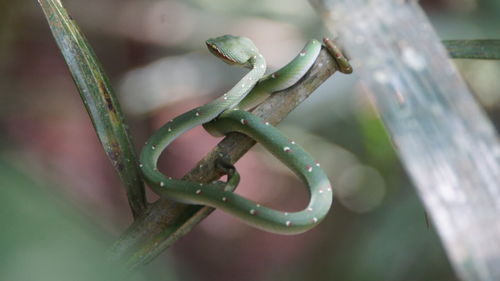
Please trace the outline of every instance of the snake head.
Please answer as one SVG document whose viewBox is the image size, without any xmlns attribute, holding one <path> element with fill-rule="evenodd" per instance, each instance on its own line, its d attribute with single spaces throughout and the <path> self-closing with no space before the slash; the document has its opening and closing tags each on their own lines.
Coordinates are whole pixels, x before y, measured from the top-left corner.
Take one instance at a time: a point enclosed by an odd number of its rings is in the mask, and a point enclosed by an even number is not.
<svg viewBox="0 0 500 281">
<path fill-rule="evenodd" d="M 231 65 L 241 65 L 247 67 L 251 67 L 251 61 L 255 56 L 259 55 L 259 51 L 250 39 L 244 37 L 229 35 L 224 35 L 219 37 L 208 39 L 206 42 L 206 44 L 211 53 L 221 59 L 225 62 Z"/>
</svg>

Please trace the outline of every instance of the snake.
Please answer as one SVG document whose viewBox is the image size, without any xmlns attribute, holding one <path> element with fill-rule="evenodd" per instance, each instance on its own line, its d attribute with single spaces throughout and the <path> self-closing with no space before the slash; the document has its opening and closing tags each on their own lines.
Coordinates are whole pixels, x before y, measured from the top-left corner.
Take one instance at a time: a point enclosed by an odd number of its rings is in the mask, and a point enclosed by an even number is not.
<svg viewBox="0 0 500 281">
<path fill-rule="evenodd" d="M 283 234 L 297 234 L 309 230 L 323 220 L 331 207 L 333 199 L 331 184 L 327 176 L 320 166 L 304 149 L 284 135 L 276 128 L 248 111 L 266 99 L 273 93 L 291 87 L 304 76 L 314 63 L 321 49 L 321 43 L 316 40 L 310 40 L 296 57 L 284 67 L 273 73 L 266 76 L 266 61 L 252 41 L 245 37 L 228 35 L 207 39 L 206 44 L 210 52 L 227 64 L 249 68 L 248 73 L 223 95 L 208 103 L 181 114 L 163 125 L 148 139 L 140 154 L 140 169 L 149 187 L 161 197 L 187 203 L 211 206 L 235 216 L 248 224 L 268 232 Z M 239 174 L 231 164 L 226 163 L 228 181 L 216 181 L 209 183 L 202 183 L 170 178 L 157 169 L 158 158 L 168 145 L 182 134 L 199 125 L 203 125 L 209 133 L 219 136 L 232 132 L 240 132 L 257 141 L 296 174 L 305 184 L 309 192 L 309 202 L 303 210 L 292 212 L 283 211 L 267 207 L 233 192 L 239 182 Z M 351 70 L 346 58 L 333 46 L 337 64 L 347 73 Z"/>
</svg>

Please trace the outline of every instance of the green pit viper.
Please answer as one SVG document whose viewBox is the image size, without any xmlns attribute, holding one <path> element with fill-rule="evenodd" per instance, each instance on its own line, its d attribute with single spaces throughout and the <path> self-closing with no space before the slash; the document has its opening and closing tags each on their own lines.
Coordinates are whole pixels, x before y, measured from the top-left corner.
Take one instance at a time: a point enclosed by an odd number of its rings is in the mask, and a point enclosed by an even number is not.
<svg viewBox="0 0 500 281">
<path fill-rule="evenodd" d="M 280 70 L 265 77 L 266 61 L 250 39 L 237 36 L 225 35 L 205 41 L 210 52 L 228 64 L 246 67 L 250 70 L 235 86 L 226 93 L 209 103 L 191 110 L 169 121 L 154 133 L 146 143 L 140 155 L 140 167 L 145 180 L 155 193 L 161 196 L 178 201 L 211 206 L 222 210 L 239 218 L 244 222 L 266 231 L 283 234 L 294 234 L 303 232 L 313 227 L 325 217 L 332 203 L 332 190 L 329 180 L 317 162 L 295 142 L 291 141 L 273 126 L 245 110 L 251 109 L 266 99 L 274 92 L 288 88 L 300 80 L 313 64 L 321 49 L 321 44 L 316 40 L 310 40 L 296 58 Z M 261 144 L 305 182 L 310 194 L 310 201 L 304 210 L 296 212 L 285 212 L 266 207 L 232 192 L 239 182 L 239 175 L 232 165 L 221 160 L 228 176 L 227 182 L 217 181 L 207 184 L 175 179 L 166 176 L 157 169 L 157 161 L 163 150 L 180 135 L 198 125 L 202 125 L 212 134 L 218 136 L 233 132 L 239 132 L 249 136 Z M 341 72 L 350 73 L 352 69 L 344 55 L 329 41 L 325 41 L 337 63 Z"/>
</svg>

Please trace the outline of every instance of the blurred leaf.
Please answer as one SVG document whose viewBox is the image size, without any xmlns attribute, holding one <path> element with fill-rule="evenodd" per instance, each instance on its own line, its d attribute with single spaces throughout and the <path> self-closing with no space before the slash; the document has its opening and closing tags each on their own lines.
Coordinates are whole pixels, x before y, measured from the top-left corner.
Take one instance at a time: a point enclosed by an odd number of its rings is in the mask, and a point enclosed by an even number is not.
<svg viewBox="0 0 500 281">
<path fill-rule="evenodd" d="M 151 265 L 144 272 L 136 271 L 133 275 L 121 265 L 110 261 L 108 256 L 103 254 L 109 246 L 110 240 L 114 238 L 100 227 L 94 224 L 90 218 L 83 215 L 69 202 L 63 196 L 53 193 L 54 187 L 42 181 L 28 171 L 21 170 L 21 166 L 13 163 L 20 162 L 12 159 L 18 154 L 4 153 L 0 144 L 0 213 L 0 220 L 3 226 L 0 236 L 0 280 L 74 281 L 101 280 L 113 281 L 178 280 L 176 269 L 163 259 L 160 263 Z"/>
<path fill-rule="evenodd" d="M 95 129 L 103 147 L 124 184 L 127 190 L 127 196 L 135 218 L 144 212 L 146 205 L 143 182 L 141 177 L 135 152 L 119 104 L 109 81 L 88 42 L 76 24 L 68 14 L 59 0 L 38 0 L 44 12 L 53 35 L 70 70 L 81 97 L 92 120 Z"/>
<path fill-rule="evenodd" d="M 0 186 L 2 186 L 0 200 L 0 216 L 3 226 L 0 236 L 0 280 L 49 280 L 53 281 L 64 280 L 124 280 L 125 272 L 117 266 L 112 266 L 102 253 L 107 245 L 107 236 L 78 213 L 63 200 L 48 192 L 48 188 L 28 175 L 12 166 L 10 159 L 0 152 Z"/>
</svg>

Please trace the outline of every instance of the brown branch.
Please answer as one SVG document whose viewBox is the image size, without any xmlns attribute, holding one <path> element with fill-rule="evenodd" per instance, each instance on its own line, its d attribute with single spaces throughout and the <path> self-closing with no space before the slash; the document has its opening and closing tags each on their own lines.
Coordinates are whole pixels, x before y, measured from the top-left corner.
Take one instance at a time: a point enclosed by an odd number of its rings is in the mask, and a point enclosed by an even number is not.
<svg viewBox="0 0 500 281">
<path fill-rule="evenodd" d="M 208 216 L 215 208 L 196 205 L 186 205 L 165 199 L 161 199 L 152 204 L 144 216 L 134 222 L 113 246 L 110 250 L 111 258 L 124 261 L 130 269 L 146 264 L 187 233 L 202 220 Z M 256 108 L 253 113 L 274 125 L 278 123 L 296 107 L 302 102 L 320 85 L 337 70 L 337 64 L 324 47 L 310 71 L 294 86 L 273 95 L 267 100 Z M 230 156 L 234 163 L 245 154 L 256 142 L 250 138 L 238 133 L 231 133 L 226 137 L 189 172 L 182 179 L 206 183 L 215 180 L 222 176 L 214 166 L 214 161 L 219 153 L 222 152 Z"/>
</svg>

